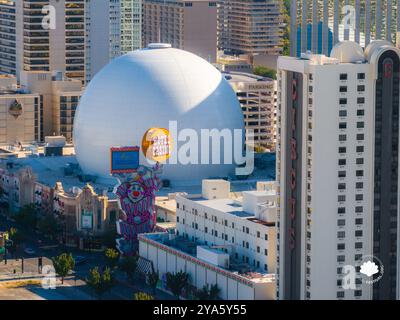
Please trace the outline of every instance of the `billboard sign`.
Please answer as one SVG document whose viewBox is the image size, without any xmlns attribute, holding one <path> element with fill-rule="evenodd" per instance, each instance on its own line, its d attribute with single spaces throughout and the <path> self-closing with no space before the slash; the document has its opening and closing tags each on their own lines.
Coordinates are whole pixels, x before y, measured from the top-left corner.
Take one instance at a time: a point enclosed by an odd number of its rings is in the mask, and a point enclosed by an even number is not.
<svg viewBox="0 0 400 320">
<path fill-rule="evenodd" d="M 142 141 L 142 151 L 145 157 L 150 160 L 157 162 L 163 162 L 167 160 L 171 156 L 172 148 L 172 140 L 170 132 L 164 128 L 149 128 L 144 135 Z"/>
<path fill-rule="evenodd" d="M 135 146 L 136 147 L 114 147 L 110 149 L 110 167 L 111 174 L 131 173 L 136 171 L 139 166 L 139 147 Z"/>
</svg>

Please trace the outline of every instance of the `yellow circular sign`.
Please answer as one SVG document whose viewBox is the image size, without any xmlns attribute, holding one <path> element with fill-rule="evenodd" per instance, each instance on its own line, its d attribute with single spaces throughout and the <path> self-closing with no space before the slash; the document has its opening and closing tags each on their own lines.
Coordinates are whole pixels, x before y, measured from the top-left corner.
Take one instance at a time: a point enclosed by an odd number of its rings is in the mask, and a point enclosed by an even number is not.
<svg viewBox="0 0 400 320">
<path fill-rule="evenodd" d="M 164 128 L 149 128 L 144 135 L 142 141 L 142 150 L 144 155 L 147 159 L 152 160 L 156 162 L 161 162 L 165 161 L 170 157 L 172 150 L 172 139 L 170 134 L 168 130 Z"/>
</svg>

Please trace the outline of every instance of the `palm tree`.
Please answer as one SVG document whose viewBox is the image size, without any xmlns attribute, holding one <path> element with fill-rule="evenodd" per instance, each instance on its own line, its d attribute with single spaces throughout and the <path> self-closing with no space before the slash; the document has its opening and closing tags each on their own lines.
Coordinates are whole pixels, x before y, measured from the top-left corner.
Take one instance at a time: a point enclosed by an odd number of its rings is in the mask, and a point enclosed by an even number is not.
<svg viewBox="0 0 400 320">
<path fill-rule="evenodd" d="M 189 281 L 189 277 L 188 273 L 181 271 L 180 272 L 174 273 L 173 274 L 168 272 L 166 275 L 166 283 L 167 287 L 173 294 L 178 300 L 181 294 L 183 289 L 188 285 Z"/>
</svg>

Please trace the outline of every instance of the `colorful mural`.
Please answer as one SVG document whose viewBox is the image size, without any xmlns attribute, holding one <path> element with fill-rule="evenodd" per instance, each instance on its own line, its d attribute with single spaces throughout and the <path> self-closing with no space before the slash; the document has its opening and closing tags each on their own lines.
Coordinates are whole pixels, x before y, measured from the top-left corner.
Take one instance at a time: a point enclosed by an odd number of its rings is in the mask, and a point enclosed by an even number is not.
<svg viewBox="0 0 400 320">
<path fill-rule="evenodd" d="M 121 174 L 115 175 L 119 181 L 119 183 L 114 190 L 119 200 L 120 209 L 124 212 L 124 218 L 117 221 L 117 233 L 123 237 L 117 240 L 117 246 L 121 253 L 128 255 L 135 253 L 138 248 L 138 234 L 143 233 L 148 233 L 153 231 L 156 223 L 155 204 L 155 192 L 161 188 L 161 183 L 159 176 L 162 170 L 162 166 L 157 162 L 153 167 L 139 166 L 136 171 L 128 174 Z"/>
</svg>

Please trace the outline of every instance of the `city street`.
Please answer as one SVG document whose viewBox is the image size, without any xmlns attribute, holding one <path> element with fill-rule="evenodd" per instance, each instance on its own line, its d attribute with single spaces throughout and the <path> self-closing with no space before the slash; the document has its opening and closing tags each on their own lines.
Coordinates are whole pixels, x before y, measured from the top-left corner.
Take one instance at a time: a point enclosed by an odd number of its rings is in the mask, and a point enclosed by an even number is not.
<svg viewBox="0 0 400 320">
<path fill-rule="evenodd" d="M 104 252 L 93 252 L 83 251 L 73 248 L 65 248 L 56 244 L 46 243 L 42 239 L 42 244 L 38 245 L 39 236 L 33 232 L 29 232 L 29 230 L 24 231 L 26 240 L 13 259 L 9 253 L 6 265 L 4 260 L 0 262 L 0 300 L 17 299 L 23 300 L 27 299 L 32 300 L 87 300 L 94 299 L 92 290 L 87 285 L 84 280 L 87 276 L 90 269 L 97 266 L 101 267 L 105 265 Z M 63 286 L 58 278 L 57 283 L 57 288 L 54 290 L 43 289 L 40 284 L 23 286 L 15 288 L 12 284 L 17 282 L 25 282 L 29 280 L 40 282 L 43 276 L 38 269 L 38 257 L 43 257 L 43 266 L 52 264 L 51 258 L 65 252 L 70 252 L 74 256 L 82 256 L 86 259 L 85 263 L 75 266 L 75 270 L 65 280 Z M 116 284 L 111 291 L 104 295 L 103 299 L 120 300 L 132 300 L 135 292 L 142 291 L 150 292 L 149 288 L 139 280 L 135 281 L 134 285 L 127 282 L 126 276 L 116 269 L 114 273 L 116 281 Z M 3 216 L 0 216 L 0 231 L 7 231 L 12 227 L 16 227 L 20 230 L 23 230 L 14 223 Z M 170 300 L 174 297 L 157 289 L 156 299 Z M 24 248 L 31 248 L 35 253 L 31 255 L 24 252 Z M 22 257 L 24 270 L 22 271 Z"/>
</svg>

